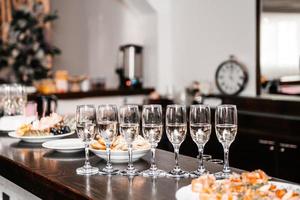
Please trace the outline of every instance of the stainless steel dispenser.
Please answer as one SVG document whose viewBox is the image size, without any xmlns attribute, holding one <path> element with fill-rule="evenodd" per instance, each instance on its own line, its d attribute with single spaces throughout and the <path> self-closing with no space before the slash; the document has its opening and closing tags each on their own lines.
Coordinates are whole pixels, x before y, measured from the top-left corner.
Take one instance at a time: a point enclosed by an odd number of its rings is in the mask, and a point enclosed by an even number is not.
<svg viewBox="0 0 300 200">
<path fill-rule="evenodd" d="M 120 82 L 119 87 L 122 88 L 142 88 L 143 70 L 143 54 L 142 56 L 143 47 L 141 46 L 136 45 L 132 44 L 128 44 L 120 47 L 119 58 L 119 62 L 118 67 L 116 71 L 119 76 Z"/>
</svg>

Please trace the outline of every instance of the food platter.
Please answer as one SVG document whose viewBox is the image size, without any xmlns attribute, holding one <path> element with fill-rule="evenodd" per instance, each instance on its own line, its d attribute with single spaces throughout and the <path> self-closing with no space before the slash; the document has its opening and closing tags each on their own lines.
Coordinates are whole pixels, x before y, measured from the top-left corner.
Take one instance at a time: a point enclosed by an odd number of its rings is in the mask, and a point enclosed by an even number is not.
<svg viewBox="0 0 300 200">
<path fill-rule="evenodd" d="M 123 136 L 120 135 L 112 142 L 111 147 L 111 162 L 114 163 L 128 163 L 129 158 L 127 145 L 125 140 Z M 140 134 L 132 144 L 133 148 L 133 152 L 132 157 L 133 162 L 137 161 L 139 159 L 145 155 L 150 151 L 150 145 Z M 90 150 L 97 156 L 103 159 L 107 160 L 107 153 L 105 149 L 106 149 L 105 142 L 101 137 L 100 139 L 92 141 L 91 145 L 90 146 Z"/>
<path fill-rule="evenodd" d="M 192 187 L 190 183 L 189 185 L 182 187 L 178 190 L 177 191 L 175 196 L 177 200 L 199 200 L 199 194 L 195 192 L 192 191 Z"/>
<path fill-rule="evenodd" d="M 14 131 L 8 133 L 9 136 L 15 138 L 20 139 L 25 142 L 32 143 L 42 143 L 48 141 L 57 139 L 66 137 L 71 135 L 75 133 L 75 131 L 72 131 L 69 133 L 57 135 L 38 136 L 20 136 Z"/>
<path fill-rule="evenodd" d="M 192 191 L 192 184 L 185 186 L 181 188 L 178 190 L 177 191 L 175 196 L 177 200 L 201 200 L 199 196 L 199 193 L 195 192 Z M 274 181 L 269 181 L 269 184 L 272 184 L 276 186 L 281 189 L 294 190 L 292 191 L 300 192 L 300 185 L 293 184 L 280 182 Z"/>
</svg>

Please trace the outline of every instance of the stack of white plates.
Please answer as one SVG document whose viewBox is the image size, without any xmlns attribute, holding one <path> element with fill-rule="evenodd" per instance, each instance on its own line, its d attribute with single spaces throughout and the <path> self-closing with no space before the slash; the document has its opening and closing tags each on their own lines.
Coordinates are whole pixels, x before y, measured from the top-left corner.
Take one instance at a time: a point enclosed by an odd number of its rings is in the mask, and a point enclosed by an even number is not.
<svg viewBox="0 0 300 200">
<path fill-rule="evenodd" d="M 22 124 L 26 124 L 30 123 L 36 119 L 36 117 L 34 116 L 26 117 L 28 116 L 17 115 L 19 116 L 5 116 L 1 118 L 0 119 L 0 131 L 4 131 L 6 132 L 10 131 L 14 131 L 18 129 Z"/>
</svg>

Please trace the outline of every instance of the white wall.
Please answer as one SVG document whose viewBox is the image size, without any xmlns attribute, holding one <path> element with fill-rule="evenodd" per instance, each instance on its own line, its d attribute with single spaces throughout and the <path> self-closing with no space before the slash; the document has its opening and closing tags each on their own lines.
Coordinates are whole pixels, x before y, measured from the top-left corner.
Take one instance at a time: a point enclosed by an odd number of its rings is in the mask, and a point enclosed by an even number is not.
<svg viewBox="0 0 300 200">
<path fill-rule="evenodd" d="M 172 61 L 174 82 L 173 83 L 181 87 L 190 84 L 192 80 L 213 81 L 216 69 L 219 64 L 226 59 L 228 59 L 230 54 L 236 55 L 241 61 L 245 63 L 249 71 L 250 80 L 246 90 L 242 93 L 245 95 L 255 95 L 255 76 L 256 78 L 255 66 L 255 0 L 191 0 L 187 1 L 183 0 L 175 0 L 172 5 L 172 48 L 173 50 Z"/>
<path fill-rule="evenodd" d="M 173 53 L 172 44 L 174 42 L 172 39 L 173 34 L 172 33 L 172 4 L 173 0 L 163 0 L 165 1 L 157 0 L 148 0 L 148 2 L 153 8 L 156 12 L 157 21 L 156 25 L 157 29 L 157 41 L 156 39 L 157 45 L 157 49 L 155 50 L 158 58 L 157 63 L 157 73 L 155 76 L 156 82 L 155 86 L 160 93 L 166 93 L 167 87 L 174 85 L 174 78 L 172 60 L 174 58 L 172 54 Z"/>
<path fill-rule="evenodd" d="M 120 0 L 90 0 L 86 1 L 80 0 L 52 0 L 52 10 L 58 10 L 59 19 L 54 24 L 53 43 L 57 45 L 62 51 L 62 55 L 55 60 L 56 69 L 66 69 L 75 74 L 88 74 L 92 77 L 97 77 L 101 76 L 106 77 L 106 82 L 108 87 L 116 87 L 118 84 L 118 79 L 115 73 L 115 69 L 117 66 L 118 50 L 120 45 L 127 43 L 143 44 L 144 40 L 144 36 L 141 29 L 142 23 L 139 18 L 135 13 L 130 11 L 126 4 Z"/>
<path fill-rule="evenodd" d="M 55 34 L 54 42 L 63 49 L 63 54 L 57 61 L 59 68 L 66 68 L 78 73 L 88 72 L 94 76 L 105 76 L 109 87 L 117 86 L 117 77 L 114 72 L 117 62 L 117 51 L 120 44 L 127 42 L 136 42 L 144 45 L 144 77 L 146 86 L 155 86 L 160 92 L 165 93 L 168 86 L 172 85 L 178 90 L 182 89 L 188 85 L 194 80 L 214 82 L 214 77 L 217 66 L 231 54 L 235 54 L 248 67 L 250 79 L 244 95 L 255 95 L 255 0 L 162 0 L 91 0 L 87 1 L 77 0 L 52 0 L 54 10 L 58 9 L 61 17 L 55 25 Z"/>
<path fill-rule="evenodd" d="M 88 63 L 86 58 L 87 56 L 87 45 L 86 41 L 87 33 L 85 23 L 83 19 L 84 12 L 81 4 L 80 3 L 81 0 L 72 0 L 74 1 L 66 0 L 52 0 L 52 9 L 58 11 L 59 19 L 54 22 L 53 27 L 53 36 L 52 40 L 55 45 L 59 47 L 62 51 L 62 55 L 55 58 L 54 67 L 61 69 L 72 69 L 72 73 L 76 74 L 80 74 L 85 73 L 88 69 Z"/>
</svg>

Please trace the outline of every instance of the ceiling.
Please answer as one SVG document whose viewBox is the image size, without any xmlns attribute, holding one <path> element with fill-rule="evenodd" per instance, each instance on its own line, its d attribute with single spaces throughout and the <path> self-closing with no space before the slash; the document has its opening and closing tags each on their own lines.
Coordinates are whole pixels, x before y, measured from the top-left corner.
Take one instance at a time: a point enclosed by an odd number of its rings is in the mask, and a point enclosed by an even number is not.
<svg viewBox="0 0 300 200">
<path fill-rule="evenodd" d="M 262 2 L 262 7 L 263 11 L 268 12 L 299 12 L 300 14 L 300 0 L 261 0 Z"/>
</svg>

